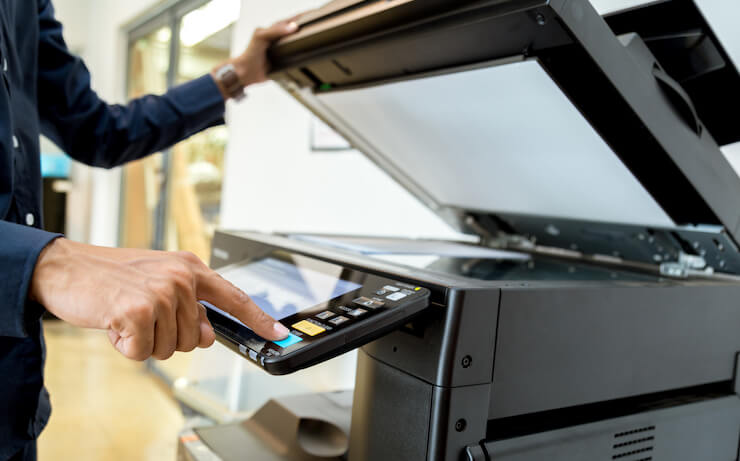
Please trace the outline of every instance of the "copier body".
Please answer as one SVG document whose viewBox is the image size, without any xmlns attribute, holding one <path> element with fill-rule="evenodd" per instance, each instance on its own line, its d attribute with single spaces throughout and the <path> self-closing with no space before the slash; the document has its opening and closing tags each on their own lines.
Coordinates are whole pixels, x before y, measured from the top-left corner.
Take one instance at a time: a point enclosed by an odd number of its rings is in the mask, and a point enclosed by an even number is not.
<svg viewBox="0 0 740 461">
<path fill-rule="evenodd" d="M 424 286 L 432 291 L 432 306 L 405 327 L 363 347 L 359 354 L 348 456 L 350 460 L 567 459 L 653 459 L 657 460 L 736 459 L 740 434 L 740 401 L 736 371 L 740 340 L 738 333 L 740 285 L 734 282 L 678 281 L 563 262 L 562 274 L 542 274 L 535 267 L 548 263 L 536 257 L 532 280 L 481 280 L 461 275 L 460 266 L 470 261 L 452 260 L 432 268 L 410 268 L 369 257 L 298 241 L 289 237 L 245 232 L 219 232 L 213 244 L 217 255 L 228 255 L 228 260 L 213 256 L 214 268 L 277 248 Z"/>
<path fill-rule="evenodd" d="M 452 226 L 478 238 L 478 245 L 527 253 L 532 260 L 512 270 L 507 262 L 440 257 L 432 266 L 413 267 L 278 235 L 221 232 L 214 241 L 214 268 L 268 248 L 279 248 L 424 286 L 432 291 L 432 306 L 401 329 L 363 347 L 359 355 L 348 458 L 352 461 L 387 460 L 738 460 L 740 409 L 737 356 L 740 351 L 740 251 L 740 179 L 718 146 L 740 141 L 740 129 L 730 112 L 740 106 L 740 76 L 717 32 L 693 0 L 665 0 L 602 18 L 586 0 L 342 0 L 301 18 L 301 30 L 270 48 L 274 80 Z M 560 117 L 547 111 L 567 104 Z M 739 7 L 727 4 L 728 16 Z"/>
</svg>

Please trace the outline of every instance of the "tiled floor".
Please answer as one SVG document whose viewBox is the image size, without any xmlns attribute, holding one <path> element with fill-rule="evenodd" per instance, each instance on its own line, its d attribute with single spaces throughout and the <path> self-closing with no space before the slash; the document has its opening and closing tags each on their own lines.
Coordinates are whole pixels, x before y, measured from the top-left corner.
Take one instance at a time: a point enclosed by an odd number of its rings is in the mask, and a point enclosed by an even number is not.
<svg viewBox="0 0 740 461">
<path fill-rule="evenodd" d="M 69 460 L 84 461 L 150 460 L 175 461 L 177 436 L 184 421 L 178 406 L 164 386 L 146 370 L 144 364 L 127 360 L 112 348 L 104 332 L 77 329 L 58 321 L 48 321 L 45 326 L 48 354 L 46 366 L 46 381 L 51 397 L 53 409 L 50 422 L 39 439 L 39 461 Z"/>
</svg>

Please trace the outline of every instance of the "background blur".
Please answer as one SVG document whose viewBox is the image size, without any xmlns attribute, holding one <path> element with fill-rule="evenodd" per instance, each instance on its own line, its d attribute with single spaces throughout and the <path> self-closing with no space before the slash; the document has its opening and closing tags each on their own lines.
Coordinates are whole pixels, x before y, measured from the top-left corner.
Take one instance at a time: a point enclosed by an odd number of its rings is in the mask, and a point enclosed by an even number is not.
<svg viewBox="0 0 740 461">
<path fill-rule="evenodd" d="M 158 154 L 112 171 L 93 169 L 70 161 L 54 144 L 42 142 L 42 160 L 45 179 L 45 220 L 47 228 L 65 233 L 69 239 L 101 245 L 192 251 L 208 262 L 215 228 L 440 237 L 457 235 L 367 159 L 355 151 L 270 82 L 251 89 L 245 102 L 227 105 L 227 126 L 213 128 Z M 132 363 L 117 355 L 101 332 L 79 330 L 50 319 L 46 327 L 48 346 L 47 380 L 54 408 L 52 419 L 40 442 L 40 459 L 115 460 L 174 460 L 178 435 L 192 421 L 224 421 L 245 416 L 274 395 L 353 387 L 354 355 L 350 354 L 308 371 L 281 378 L 267 376 L 219 346 L 189 354 L 177 354 L 169 362 Z M 175 85 L 210 72 L 215 65 L 244 50 L 254 28 L 323 4 L 323 0 L 55 0 L 58 18 L 63 22 L 69 47 L 84 58 L 92 74 L 93 88 L 112 104 L 149 93 L 161 93 Z M 640 4 L 642 0 L 593 0 L 601 13 Z M 385 220 L 362 220 L 367 210 L 382 208 Z M 740 148 L 727 148 L 727 155 L 740 166 Z M 708 8 L 728 0 L 704 0 Z"/>
</svg>

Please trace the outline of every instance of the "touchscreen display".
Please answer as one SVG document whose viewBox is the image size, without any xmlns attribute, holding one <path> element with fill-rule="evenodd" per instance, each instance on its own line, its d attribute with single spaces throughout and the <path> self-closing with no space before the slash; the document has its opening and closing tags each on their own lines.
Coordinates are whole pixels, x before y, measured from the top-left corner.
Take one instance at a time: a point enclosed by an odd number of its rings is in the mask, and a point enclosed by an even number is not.
<svg viewBox="0 0 740 461">
<path fill-rule="evenodd" d="M 292 263 L 269 257 L 220 271 L 221 275 L 249 295 L 258 306 L 269 315 L 279 321 L 294 314 L 360 288 L 360 284 L 341 279 L 341 267 L 328 265 L 327 267 L 335 269 L 336 274 L 320 271 L 310 268 L 308 258 L 294 257 Z M 245 326 L 244 324 L 229 314 L 207 303 L 202 304 Z M 306 259 L 306 264 L 302 264 L 302 259 Z"/>
</svg>

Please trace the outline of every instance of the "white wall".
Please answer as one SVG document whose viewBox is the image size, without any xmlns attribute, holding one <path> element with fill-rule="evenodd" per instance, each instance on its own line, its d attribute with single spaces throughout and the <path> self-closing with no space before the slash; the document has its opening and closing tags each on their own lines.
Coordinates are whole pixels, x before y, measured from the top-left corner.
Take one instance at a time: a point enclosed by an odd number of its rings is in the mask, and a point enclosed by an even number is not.
<svg viewBox="0 0 740 461">
<path fill-rule="evenodd" d="M 358 152 L 330 153 L 311 153 L 309 136 L 311 116 L 308 111 L 271 82 L 249 89 L 249 98 L 239 104 L 229 104 L 230 143 L 227 152 L 222 214 L 222 226 L 231 229 L 244 229 L 417 236 L 449 236 L 454 234 L 445 224 Z M 243 50 L 256 26 L 265 25 L 322 4 L 322 0 L 286 0 L 279 2 L 266 2 L 258 0 L 243 0 L 241 17 L 237 24 L 233 50 Z"/>
</svg>

